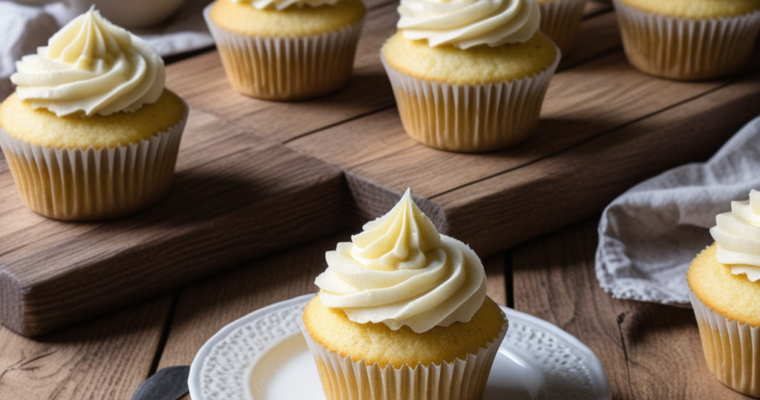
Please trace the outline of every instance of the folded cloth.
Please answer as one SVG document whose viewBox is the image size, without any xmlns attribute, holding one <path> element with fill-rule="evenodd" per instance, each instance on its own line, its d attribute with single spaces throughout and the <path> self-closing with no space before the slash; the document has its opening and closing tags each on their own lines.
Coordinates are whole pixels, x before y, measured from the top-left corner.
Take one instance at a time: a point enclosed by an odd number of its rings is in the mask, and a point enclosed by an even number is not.
<svg viewBox="0 0 760 400">
<path fill-rule="evenodd" d="M 48 38 L 60 29 L 57 19 L 62 11 L 62 4 L 53 4 L 42 7 L 23 6 L 7 1 L 0 1 L 0 62 L 0 102 L 14 90 L 9 78 L 15 71 L 15 62 L 24 55 L 36 53 L 37 47 L 46 45 Z M 156 48 L 162 56 L 174 55 L 210 46 L 214 43 L 203 19 L 202 10 L 211 0 L 187 0 L 180 10 L 161 26 L 153 29 L 134 32 Z"/>
<path fill-rule="evenodd" d="M 713 242 L 707 229 L 716 225 L 715 218 L 717 214 L 731 210 L 730 202 L 734 200 L 746 200 L 751 189 L 760 189 L 760 116 L 743 128 L 724 145 L 709 161 L 681 166 L 638 184 L 613 201 L 604 211 L 598 228 L 599 240 L 596 256 L 596 274 L 601 287 L 615 298 L 689 306 L 689 290 L 685 275 L 690 263 L 700 251 Z"/>
</svg>

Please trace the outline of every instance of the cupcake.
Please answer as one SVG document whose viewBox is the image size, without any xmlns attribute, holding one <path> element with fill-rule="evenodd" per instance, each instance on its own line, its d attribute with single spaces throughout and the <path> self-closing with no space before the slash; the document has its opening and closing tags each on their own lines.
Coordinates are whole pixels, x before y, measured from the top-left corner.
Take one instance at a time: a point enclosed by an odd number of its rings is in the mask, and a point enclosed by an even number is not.
<svg viewBox="0 0 760 400">
<path fill-rule="evenodd" d="M 697 256 L 690 266 L 687 277 L 691 291 L 690 296 L 699 326 L 705 356 L 710 370 L 725 385 L 738 392 L 755 397 L 760 396 L 760 193 L 752 190 L 749 201 L 732 202 L 732 211 L 717 216 L 717 225 L 710 230 L 716 242 Z"/>
<path fill-rule="evenodd" d="M 670 79 L 695 81 L 719 78 L 739 71 L 748 64 L 760 26 L 760 0 L 613 0 L 618 15 L 625 52 L 630 63 L 638 69 L 652 75 Z"/>
<path fill-rule="evenodd" d="M 434 399 L 474 400 L 481 398 L 496 353 L 507 329 L 507 320 L 500 308 L 486 296 L 486 279 L 481 261 L 469 247 L 456 239 L 440 234 L 412 200 L 409 189 L 387 215 L 365 225 L 363 232 L 352 237 L 352 243 L 338 243 L 336 250 L 326 253 L 328 269 L 315 280 L 321 291 L 305 308 L 303 316 L 304 335 L 315 360 L 327 400 L 347 399 L 363 400 L 392 398 L 398 400 Z"/>
<path fill-rule="evenodd" d="M 407 133 L 416 141 L 438 149 L 463 152 L 481 152 L 501 149 L 515 145 L 527 139 L 536 126 L 547 87 L 560 59 L 560 51 L 549 38 L 538 32 L 540 21 L 539 6 L 532 0 L 453 0 L 449 2 L 430 0 L 402 0 L 399 9 L 398 32 L 387 40 L 381 50 L 381 57 L 392 84 L 402 122 Z"/>
<path fill-rule="evenodd" d="M 164 88 L 165 74 L 163 62 L 157 52 L 144 41 L 107 21 L 96 10 L 92 9 L 65 26 L 49 40 L 48 46 L 39 48 L 37 54 L 25 56 L 16 64 L 18 72 L 10 77 L 17 88 L 0 106 L 0 143 L 22 199 L 34 211 L 47 217 L 63 220 L 97 220 L 122 216 L 147 207 L 164 197 L 172 179 L 181 137 L 188 112 L 186 104 L 178 97 Z"/>
<path fill-rule="evenodd" d="M 217 0 L 204 10 L 204 16 L 217 45 L 228 80 L 236 90 L 251 97 L 273 100 L 300 100 L 324 95 L 340 89 L 350 77 L 357 45 L 366 10 L 361 0 Z"/>
<path fill-rule="evenodd" d="M 539 5 L 541 12 L 541 21 L 540 30 L 550 37 L 557 45 L 566 56 L 573 49 L 575 42 L 575 38 L 579 28 L 584 9 L 588 0 L 535 0 Z"/>
</svg>

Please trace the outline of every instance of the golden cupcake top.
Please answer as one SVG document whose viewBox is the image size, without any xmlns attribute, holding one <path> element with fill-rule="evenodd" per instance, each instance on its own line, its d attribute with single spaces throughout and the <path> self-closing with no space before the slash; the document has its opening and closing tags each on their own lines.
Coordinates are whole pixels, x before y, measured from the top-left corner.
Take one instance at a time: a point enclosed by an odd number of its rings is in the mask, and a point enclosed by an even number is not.
<svg viewBox="0 0 760 400">
<path fill-rule="evenodd" d="M 338 0 L 330 5 L 316 6 L 290 6 L 280 9 L 278 5 L 274 4 L 262 9 L 257 9 L 250 0 L 237 3 L 230 0 L 217 0 L 208 8 L 208 18 L 217 26 L 231 32 L 249 36 L 287 38 L 318 35 L 339 30 L 358 23 L 365 17 L 366 9 L 360 0 Z"/>
<path fill-rule="evenodd" d="M 45 109 L 34 109 L 26 102 L 19 99 L 17 93 L 12 94 L 0 104 L 0 127 L 11 136 L 33 145 L 63 149 L 110 148 L 131 143 L 136 144 L 173 127 L 182 119 L 186 111 L 185 103 L 176 95 L 168 90 L 164 90 L 162 94 L 156 102 L 142 106 L 138 111 L 112 114 L 107 116 L 97 114 L 86 118 L 75 115 L 59 117 Z"/>
<path fill-rule="evenodd" d="M 302 7 L 306 6 L 315 7 L 326 5 L 332 6 L 336 4 L 339 0 L 228 0 L 237 4 L 244 4 L 249 5 L 256 9 L 261 10 L 269 8 L 271 9 L 282 10 L 291 7 Z"/>
<path fill-rule="evenodd" d="M 461 49 L 467 49 L 475 46 L 484 45 L 495 47 L 510 43 L 524 43 L 531 39 L 539 29 L 540 21 L 540 10 L 534 0 L 402 0 L 398 9 L 400 17 L 397 27 L 407 40 L 426 40 L 429 46 L 451 45 Z"/>
<path fill-rule="evenodd" d="M 745 275 L 750 281 L 755 282 L 760 281 L 760 192 L 752 190 L 747 201 L 733 201 L 731 205 L 732 211 L 720 214 L 716 217 L 717 225 L 709 231 L 717 243 L 716 260 L 723 264 L 730 265 L 733 275 Z"/>
<path fill-rule="evenodd" d="M 34 109 L 44 108 L 60 116 L 79 114 L 90 116 L 97 114 L 108 115 L 119 112 L 132 112 L 147 104 L 155 102 L 162 94 L 165 84 L 165 73 L 163 61 L 156 51 L 146 42 L 103 18 L 97 10 L 91 8 L 88 12 L 74 19 L 49 39 L 47 46 L 38 48 L 37 54 L 25 56 L 16 64 L 18 72 L 11 76 L 11 81 L 17 85 L 17 94 L 20 99 L 29 102 Z"/>
<path fill-rule="evenodd" d="M 687 279 L 689 286 L 698 299 L 712 310 L 730 319 L 760 327 L 760 282 L 751 283 L 744 275 L 736 275 L 732 273 L 730 267 L 717 261 L 716 257 L 718 244 L 713 244 L 700 253 L 692 262 L 687 274 Z"/>
<path fill-rule="evenodd" d="M 760 10 L 760 0 L 619 0 L 630 6 L 652 13 L 684 18 L 695 19 L 704 19 L 737 16 L 746 14 Z"/>
<path fill-rule="evenodd" d="M 558 50 L 552 41 L 542 34 L 536 34 L 527 42 L 496 47 L 478 46 L 463 50 L 450 46 L 429 47 L 424 41 L 411 41 L 404 38 L 400 31 L 386 41 L 381 51 L 384 60 L 395 69 L 407 75 L 426 80 L 466 85 L 483 84 L 521 79 L 543 72 L 555 62 L 558 56 Z"/>
<path fill-rule="evenodd" d="M 397 205 L 385 215 L 366 224 L 362 233 L 352 236 L 352 242 L 338 243 L 336 250 L 325 253 L 328 267 L 316 280 L 322 303 L 329 308 L 341 309 L 351 321 L 358 323 L 382 323 L 395 331 L 406 325 L 418 334 L 438 326 L 448 326 L 456 322 L 468 322 L 482 304 L 486 294 L 486 279 L 482 263 L 477 256 L 468 246 L 457 240 L 439 233 L 429 219 L 412 200 L 411 193 L 408 189 Z"/>
<path fill-rule="evenodd" d="M 383 324 L 356 324 L 349 320 L 344 313 L 337 309 L 331 309 L 323 306 L 319 295 L 307 304 L 303 316 L 304 324 L 312 338 L 326 348 L 342 356 L 350 355 L 354 361 L 362 360 L 369 365 L 377 363 L 382 367 L 390 364 L 398 368 L 403 366 L 420 364 L 424 366 L 446 362 L 453 362 L 457 359 L 466 360 L 468 354 L 475 354 L 490 342 L 496 339 L 506 323 L 504 315 L 498 305 L 486 296 L 482 305 L 467 323 L 456 323 L 446 327 L 436 327 L 418 334 L 406 326 L 394 331 Z"/>
</svg>

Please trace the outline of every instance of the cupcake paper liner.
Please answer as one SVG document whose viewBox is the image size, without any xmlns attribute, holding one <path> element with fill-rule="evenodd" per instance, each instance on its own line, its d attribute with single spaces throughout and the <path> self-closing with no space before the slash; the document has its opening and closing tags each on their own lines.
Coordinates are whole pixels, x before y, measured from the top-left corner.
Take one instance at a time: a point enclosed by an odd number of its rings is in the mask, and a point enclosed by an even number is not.
<svg viewBox="0 0 760 400">
<path fill-rule="evenodd" d="M 565 55 L 569 53 L 574 46 L 576 35 L 578 31 L 585 6 L 589 0 L 555 0 L 548 2 L 538 3 L 541 13 L 541 24 L 540 29 L 553 40 Z"/>
<path fill-rule="evenodd" d="M 118 146 L 111 148 L 64 149 L 34 145 L 11 136 L 0 128 L 0 143 L 22 199 L 30 209 L 44 216 L 60 220 L 75 221 L 99 220 L 122 216 L 142 209 L 162 199 L 167 193 L 173 176 L 181 138 L 188 115 L 188 108 L 186 104 L 184 116 L 171 128 L 138 143 Z"/>
<path fill-rule="evenodd" d="M 553 64 L 543 71 L 532 76 L 511 81 L 474 85 L 460 85 L 423 80 L 403 73 L 390 66 L 385 59 L 381 58 L 392 85 L 403 125 L 406 131 L 414 140 L 438 149 L 463 152 L 479 152 L 497 150 L 518 144 L 526 140 L 538 124 L 540 112 L 548 86 L 561 58 L 560 49 Z"/>
<path fill-rule="evenodd" d="M 627 5 L 620 0 L 614 0 L 622 35 L 625 52 L 630 63 L 643 72 L 660 77 L 681 80 L 701 80 L 714 79 L 737 72 L 747 65 L 751 55 L 757 35 L 760 30 L 760 11 L 740 16 L 708 19 L 688 19 L 648 13 Z"/>
<path fill-rule="evenodd" d="M 228 79 L 236 90 L 251 97 L 274 100 L 297 100 L 320 96 L 337 90 L 347 82 L 351 75 L 358 41 L 364 20 L 336 31 L 311 36 L 293 37 L 263 37 L 249 36 L 229 31 L 215 24 L 209 15 L 211 4 L 204 9 L 204 17 L 215 41 Z"/>
<path fill-rule="evenodd" d="M 506 321 L 501 332 L 475 354 L 468 354 L 466 360 L 458 359 L 450 363 L 432 364 L 425 366 L 418 364 L 413 367 L 407 364 L 397 369 L 389 364 L 382 368 L 378 363 L 369 366 L 363 361 L 353 361 L 350 356 L 342 357 L 313 340 L 303 325 L 301 327 L 307 343 L 314 357 L 327 400 L 476 400 L 481 398 L 484 391 L 493 361 L 507 330 L 508 323 Z"/>
<path fill-rule="evenodd" d="M 706 360 L 709 367 L 718 380 L 735 391 L 754 397 L 760 397 L 760 327 L 754 327 L 748 324 L 741 324 L 737 321 L 731 320 L 715 312 L 701 302 L 694 293 L 690 291 L 690 299 L 697 319 Z"/>
</svg>

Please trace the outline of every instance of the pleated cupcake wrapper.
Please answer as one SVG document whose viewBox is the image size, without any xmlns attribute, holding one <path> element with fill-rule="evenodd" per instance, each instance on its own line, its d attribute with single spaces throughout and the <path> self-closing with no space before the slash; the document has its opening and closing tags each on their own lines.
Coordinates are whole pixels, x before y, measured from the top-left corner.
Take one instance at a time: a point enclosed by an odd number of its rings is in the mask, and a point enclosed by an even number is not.
<svg viewBox="0 0 760 400">
<path fill-rule="evenodd" d="M 432 364 L 425 366 L 419 364 L 413 367 L 408 365 L 396 368 L 389 364 L 383 368 L 377 363 L 368 366 L 364 361 L 353 361 L 350 356 L 342 357 L 313 340 L 305 328 L 301 326 L 306 341 L 314 357 L 327 400 L 476 400 L 481 398 L 495 357 L 508 328 L 506 321 L 501 332 L 475 354 L 468 354 L 466 360 L 458 359 L 450 363 Z"/>
<path fill-rule="evenodd" d="M 407 75 L 393 68 L 382 57 L 382 62 L 391 81 L 403 126 L 408 134 L 415 140 L 429 146 L 444 150 L 464 152 L 479 152 L 497 150 L 518 144 L 526 140 L 536 127 L 546 91 L 561 57 L 560 50 L 553 64 L 542 72 L 526 78 L 487 84 L 471 85 L 460 85 L 424 80 Z"/>
<path fill-rule="evenodd" d="M 706 19 L 688 19 L 654 14 L 642 11 L 625 4 L 620 0 L 613 0 L 620 24 L 625 51 L 630 63 L 642 71 L 656 76 L 681 80 L 701 80 L 714 79 L 739 71 L 748 64 L 757 35 L 760 30 L 760 11 L 741 16 Z"/>
<path fill-rule="evenodd" d="M 275 100 L 296 100 L 314 97 L 330 93 L 342 87 L 350 77 L 352 70 L 358 41 L 364 20 L 339 30 L 317 35 L 297 37 L 256 37 L 235 33 L 216 25 L 209 15 L 211 5 L 207 6 L 204 11 L 207 24 L 217 45 L 228 80 L 237 91 L 252 97 Z"/>
<path fill-rule="evenodd" d="M 574 46 L 576 37 L 580 24 L 584 8 L 589 0 L 555 0 L 548 2 L 538 3 L 541 11 L 541 30 L 554 41 L 561 50 L 563 54 L 568 55 Z"/>
<path fill-rule="evenodd" d="M 699 326 L 700 334 L 707 363 L 711 371 L 722 383 L 736 391 L 754 397 L 760 397 L 760 327 L 754 327 L 748 324 L 741 324 L 736 321 L 729 319 L 715 312 L 701 302 L 694 293 L 690 292 L 691 301 Z"/>
<path fill-rule="evenodd" d="M 187 119 L 188 109 L 185 104 L 185 113 L 181 120 L 166 131 L 135 144 L 121 145 L 111 148 L 66 149 L 34 145 L 11 136 L 0 128 L 0 143 L 22 199 L 33 211 L 50 218 L 73 221 L 98 220 L 122 216 L 137 211 L 158 201 L 167 193 L 173 176 L 182 133 Z"/>
</svg>

